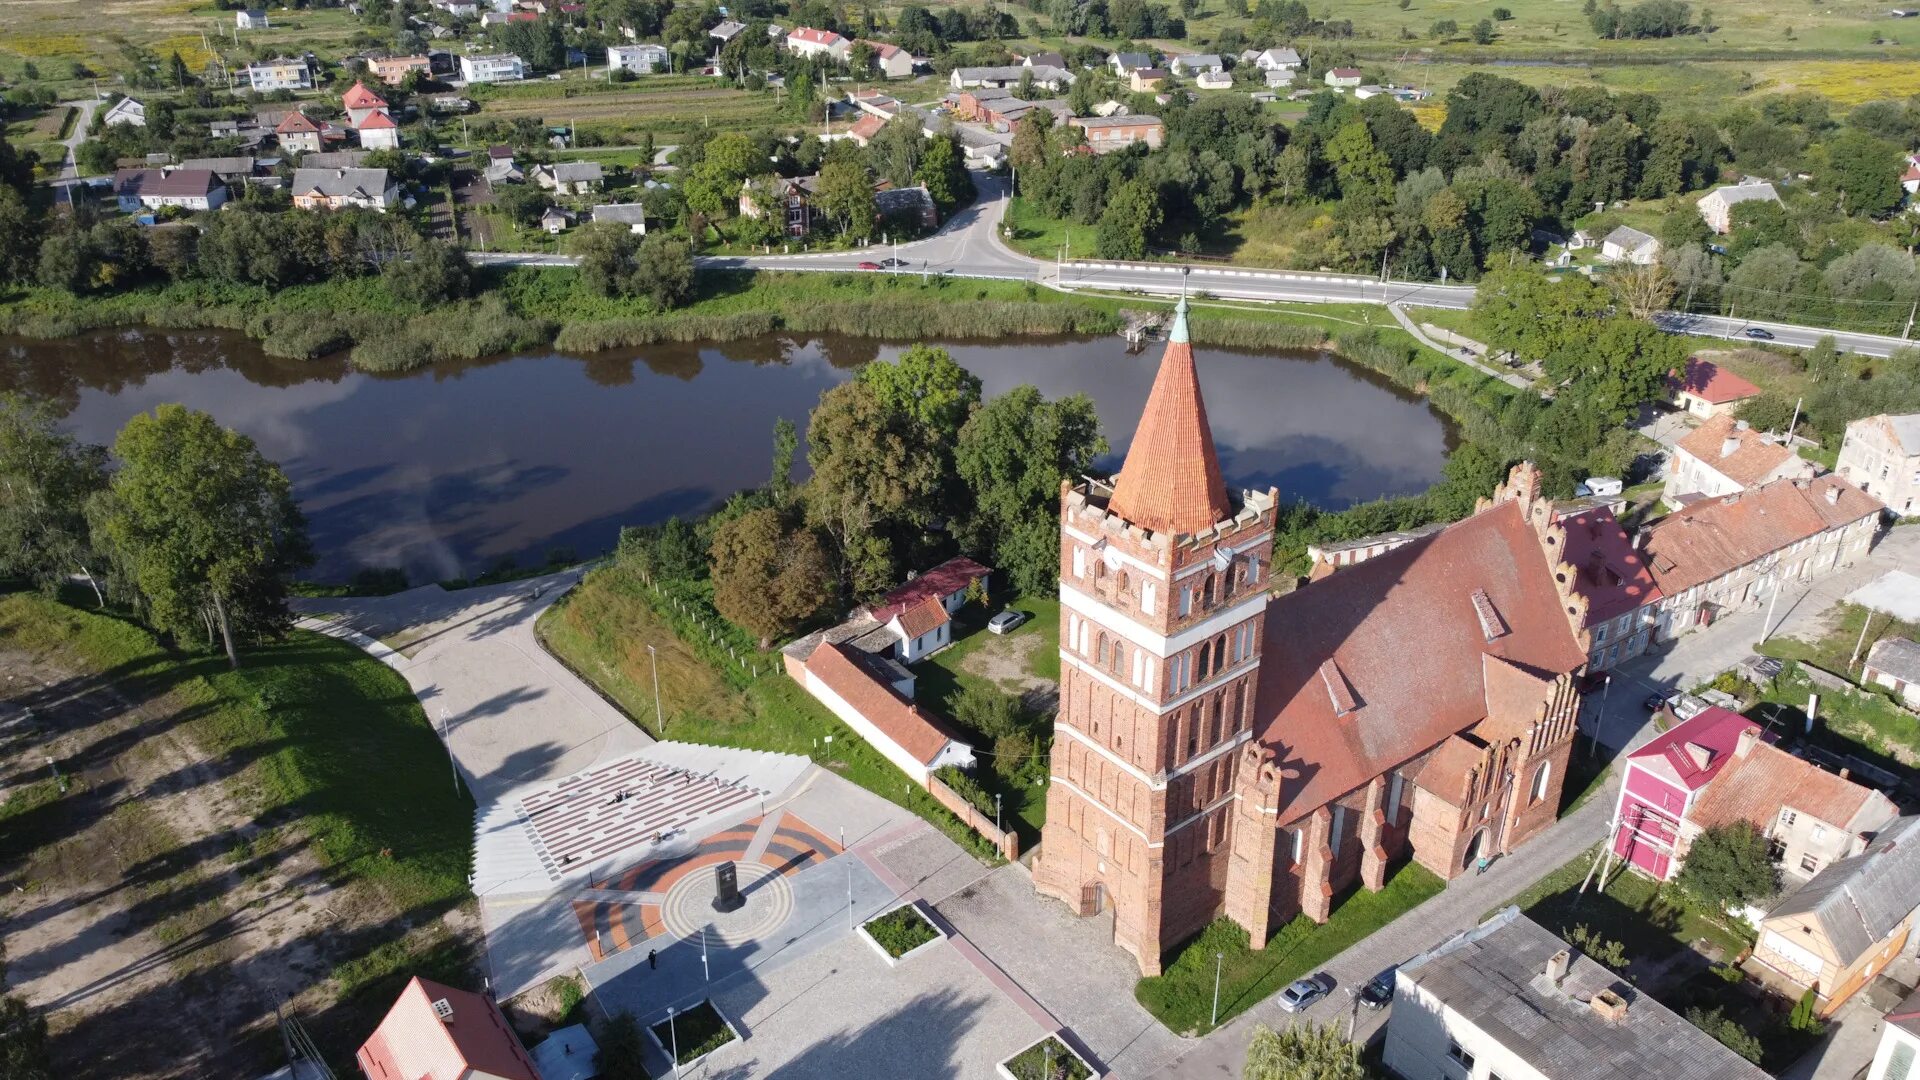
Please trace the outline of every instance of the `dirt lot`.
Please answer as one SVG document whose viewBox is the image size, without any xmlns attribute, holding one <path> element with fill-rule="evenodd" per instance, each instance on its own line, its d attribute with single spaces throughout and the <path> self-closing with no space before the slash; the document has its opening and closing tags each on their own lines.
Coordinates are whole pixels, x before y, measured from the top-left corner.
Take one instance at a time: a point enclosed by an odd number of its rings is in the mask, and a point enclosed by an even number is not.
<svg viewBox="0 0 1920 1080">
<path fill-rule="evenodd" d="M 193 717 L 166 698 L 131 702 L 104 677 L 77 674 L 46 658 L 0 650 L 0 780 L 8 803 L 0 808 L 0 929 L 8 957 L 10 989 L 50 1013 L 58 1075 L 80 1077 L 256 1077 L 284 1063 L 274 1017 L 275 1005 L 288 1004 L 331 1046 L 348 1045 L 345 1032 L 325 1031 L 336 990 L 326 980 L 341 962 L 366 952 L 380 918 L 379 905 L 360 901 L 357 888 L 337 886 L 297 829 L 262 827 L 246 807 L 245 761 L 208 760 L 182 726 Z M 49 757 L 68 780 L 65 794 L 50 776 Z"/>
</svg>

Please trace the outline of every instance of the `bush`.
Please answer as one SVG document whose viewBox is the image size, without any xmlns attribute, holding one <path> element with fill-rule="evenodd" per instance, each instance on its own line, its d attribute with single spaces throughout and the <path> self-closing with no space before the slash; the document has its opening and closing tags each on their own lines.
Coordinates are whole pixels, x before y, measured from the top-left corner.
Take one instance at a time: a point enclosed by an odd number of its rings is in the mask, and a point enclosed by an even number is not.
<svg viewBox="0 0 1920 1080">
<path fill-rule="evenodd" d="M 1726 1016 L 1721 1008 L 1705 1009 L 1695 1006 L 1687 1010 L 1686 1019 L 1696 1027 L 1705 1032 L 1747 1060 L 1757 1065 L 1761 1062 L 1764 1050 L 1761 1040 L 1737 1021 Z"/>
<path fill-rule="evenodd" d="M 1749 822 L 1737 821 L 1704 830 L 1692 843 L 1678 879 L 1681 887 L 1716 910 L 1770 896 L 1779 889 L 1779 874 L 1772 861 L 1769 839 Z"/>
<path fill-rule="evenodd" d="M 978 683 L 967 686 L 949 705 L 953 720 L 967 729 L 992 739 L 996 739 L 1022 730 L 1024 718 L 1019 700 L 1013 696 L 992 686 Z"/>
<path fill-rule="evenodd" d="M 991 815 L 995 812 L 994 798 L 968 773 L 955 766 L 949 765 L 936 770 L 934 775 L 970 805 L 984 814 Z"/>
<path fill-rule="evenodd" d="M 1034 750 L 1034 739 L 1024 731 L 1013 731 L 995 738 L 993 745 L 993 768 L 1001 777 L 1010 779 L 1021 773 L 1032 759 Z"/>
<path fill-rule="evenodd" d="M 911 902 L 862 924 L 864 929 L 889 956 L 897 959 L 938 936 L 937 932 Z"/>
<path fill-rule="evenodd" d="M 684 1065 L 733 1041 L 736 1037 L 710 1001 L 704 1001 L 675 1015 L 670 1022 L 665 1020 L 653 1025 L 651 1030 L 662 1046 L 678 1048 L 677 1063 Z"/>
</svg>

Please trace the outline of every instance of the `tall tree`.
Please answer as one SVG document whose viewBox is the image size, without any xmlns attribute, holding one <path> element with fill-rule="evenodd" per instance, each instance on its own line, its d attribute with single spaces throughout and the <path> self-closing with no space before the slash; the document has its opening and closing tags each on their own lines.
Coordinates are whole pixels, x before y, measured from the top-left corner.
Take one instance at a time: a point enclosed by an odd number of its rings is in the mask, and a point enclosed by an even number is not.
<svg viewBox="0 0 1920 1080">
<path fill-rule="evenodd" d="M 791 633 L 830 607 L 836 593 L 832 564 L 817 534 L 773 507 L 752 510 L 723 524 L 715 534 L 712 547 L 712 572 L 715 606 L 722 616 L 760 637 L 763 649 L 775 638 Z"/>
<path fill-rule="evenodd" d="M 864 239 L 871 233 L 875 214 L 875 201 L 871 182 L 865 168 L 854 160 L 831 161 L 821 169 L 816 197 L 819 204 L 843 234 L 854 239 Z"/>
<path fill-rule="evenodd" d="M 13 394 L 0 395 L 0 571 L 30 579 L 47 589 L 77 572 L 93 587 L 98 602 L 105 603 L 95 571 L 97 563 L 86 517 L 87 503 L 108 484 L 106 448 L 80 442 L 59 428 L 55 415 L 44 406 Z"/>
<path fill-rule="evenodd" d="M 237 638 L 282 633 L 291 621 L 285 602 L 288 575 L 313 561 L 304 524 L 284 472 L 260 454 L 252 439 L 221 427 L 209 416 L 172 403 L 132 418 L 115 439 L 114 454 L 122 463 L 99 507 L 98 529 L 144 601 L 155 624 L 177 634 L 199 629 L 210 644 L 221 643 L 232 666 L 238 667 Z"/>
<path fill-rule="evenodd" d="M 908 539 L 930 521 L 944 482 L 939 459 L 925 452 L 918 431 L 882 403 L 872 384 L 857 378 L 825 393 L 811 415 L 808 430 L 808 461 L 813 474 L 805 489 L 808 519 L 826 530 L 839 548 L 843 580 L 855 596 L 874 595 L 894 582 L 897 541 Z"/>
<path fill-rule="evenodd" d="M 1361 1062 L 1360 1048 L 1344 1039 L 1334 1025 L 1299 1024 L 1277 1032 L 1264 1025 L 1258 1026 L 1248 1047 L 1243 1076 L 1246 1080 L 1371 1080 L 1372 1075 Z"/>
<path fill-rule="evenodd" d="M 1769 897 L 1779 889 L 1779 874 L 1773 862 L 1767 837 L 1744 820 L 1705 829 L 1690 846 L 1677 883 L 1710 905 L 1723 908 Z"/>
<path fill-rule="evenodd" d="M 965 548 L 990 555 L 994 563 L 1022 593 L 1037 594 L 1053 588 L 1059 563 L 1056 510 L 1061 480 L 1084 474 L 1107 449 L 1092 400 L 1080 393 L 1050 403 L 1031 385 L 1021 385 L 978 408 L 960 431 L 955 452 L 957 471 L 971 495 L 971 510 L 961 520 L 959 530 Z"/>
<path fill-rule="evenodd" d="M 1849 130 L 1830 140 L 1825 149 L 1830 163 L 1827 179 L 1841 194 L 1841 208 L 1846 213 L 1871 217 L 1882 217 L 1899 205 L 1904 196 L 1900 181 L 1906 166 L 1897 148 L 1863 132 Z"/>
</svg>

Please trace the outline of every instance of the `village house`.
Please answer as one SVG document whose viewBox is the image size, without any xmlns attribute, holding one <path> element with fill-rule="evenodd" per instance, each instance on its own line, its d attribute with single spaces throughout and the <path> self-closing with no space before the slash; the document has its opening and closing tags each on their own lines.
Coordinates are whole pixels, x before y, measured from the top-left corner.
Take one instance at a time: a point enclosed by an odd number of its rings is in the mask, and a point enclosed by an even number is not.
<svg viewBox="0 0 1920 1080">
<path fill-rule="evenodd" d="M 402 145 L 399 126 L 384 108 L 371 114 L 355 128 L 361 147 L 366 150 L 397 149 Z"/>
<path fill-rule="evenodd" d="M 489 147 L 486 152 L 486 164 L 482 175 L 491 190 L 495 185 L 509 183 L 519 183 L 525 180 L 524 174 L 515 161 L 514 152 L 511 147 L 502 144 Z"/>
<path fill-rule="evenodd" d="M 1772 858 L 1791 887 L 1837 861 L 1860 853 L 1877 833 L 1898 817 L 1898 808 L 1881 793 L 1772 746 L 1759 723 L 1725 709 L 1713 706 L 1674 726 L 1628 756 L 1612 825 L 1612 855 L 1634 870 L 1665 882 L 1677 876 L 1694 841 L 1704 831 L 1744 821 L 1769 840 Z"/>
<path fill-rule="evenodd" d="M 1836 473 L 1877 498 L 1896 514 L 1906 516 L 1920 515 L 1920 413 L 1899 415 L 1880 414 L 1855 420 L 1848 423 L 1837 460 Z"/>
<path fill-rule="evenodd" d="M 1732 230 L 1730 217 L 1733 207 L 1743 202 L 1762 200 L 1778 204 L 1782 201 L 1772 183 L 1758 182 L 1744 184 L 1723 186 L 1701 197 L 1697 202 L 1698 211 L 1714 233 L 1725 234 Z"/>
<path fill-rule="evenodd" d="M 1811 478 L 1816 470 L 1814 463 L 1799 456 L 1785 444 L 1784 438 L 1753 430 L 1746 422 L 1721 412 L 1674 444 L 1662 499 L 1670 506 L 1679 506 L 1695 500 L 1733 494 L 1781 479 Z"/>
<path fill-rule="evenodd" d="M 324 149 L 331 126 L 315 120 L 296 110 L 287 113 L 278 123 L 274 129 L 277 141 L 281 149 L 289 153 L 315 153 Z"/>
<path fill-rule="evenodd" d="M 591 216 L 594 223 L 599 224 L 604 223 L 625 226 L 634 234 L 641 235 L 646 234 L 646 220 L 645 209 L 641 204 L 615 204 L 595 206 L 591 208 Z"/>
<path fill-rule="evenodd" d="M 535 166 L 533 173 L 535 183 L 541 188 L 564 194 L 584 195 L 600 189 L 604 182 L 604 169 L 598 162 L 561 162 Z"/>
<path fill-rule="evenodd" d="M 1190 77 L 1207 72 L 1224 71 L 1224 62 L 1218 54 L 1204 53 L 1202 54 L 1187 54 L 1173 57 L 1171 61 L 1171 70 L 1176 74 Z"/>
<path fill-rule="evenodd" d="M 112 187 L 120 211 L 132 213 L 176 207 L 192 211 L 216 210 L 228 200 L 228 188 L 212 170 L 182 168 L 169 170 L 146 168 L 117 170 Z"/>
<path fill-rule="evenodd" d="M 722 21 L 708 30 L 708 36 L 714 39 L 717 43 L 715 47 L 716 53 L 746 28 L 745 24 L 736 20 L 728 19 Z"/>
<path fill-rule="evenodd" d="M 888 122 L 886 118 L 869 113 L 863 113 L 849 128 L 847 134 L 850 139 L 862 147 L 869 145 L 872 139 L 880 133 Z"/>
<path fill-rule="evenodd" d="M 493 54 L 467 54 L 459 56 L 460 76 L 468 84 L 479 84 L 523 80 L 529 71 L 522 58 L 510 53 Z"/>
<path fill-rule="evenodd" d="M 577 215 L 570 209 L 549 206 L 539 218 L 539 228 L 551 235 L 559 235 L 572 226 L 577 219 Z"/>
<path fill-rule="evenodd" d="M 868 613 L 877 623 L 888 628 L 896 636 L 895 657 L 904 663 L 913 663 L 951 643 L 950 617 L 965 605 L 969 590 L 977 586 L 983 596 L 989 587 L 991 569 L 971 559 L 957 556 L 937 566 L 887 594 L 869 608 Z"/>
<path fill-rule="evenodd" d="M 1302 66 L 1301 58 L 1297 51 L 1290 47 L 1276 47 L 1264 50 L 1254 58 L 1253 63 L 1261 70 L 1267 72 L 1282 72 L 1290 75 Z"/>
<path fill-rule="evenodd" d="M 102 115 L 101 124 L 108 126 L 120 124 L 138 127 L 146 127 L 146 109 L 142 103 L 130 97 L 122 97 L 111 105 Z"/>
<path fill-rule="evenodd" d="M 315 85 L 314 71 L 311 60 L 306 57 L 294 58 L 282 58 L 250 63 L 244 70 L 250 88 L 257 93 L 267 93 L 280 90 L 312 90 Z"/>
<path fill-rule="evenodd" d="M 1234 85 L 1232 76 L 1223 71 L 1205 71 L 1195 77 L 1194 84 L 1196 89 L 1214 91 L 1231 89 Z"/>
<path fill-rule="evenodd" d="M 1829 1016 L 1877 975 L 1906 947 L 1920 895 L 1920 817 L 1903 817 L 1881 830 L 1862 852 L 1827 865 L 1802 886 L 1785 894 L 1759 921 L 1759 935 L 1744 968 L 1767 982 L 1785 981 L 1791 994 L 1805 989 L 1815 990 L 1821 1016 Z"/>
<path fill-rule="evenodd" d="M 1761 394 L 1758 386 L 1710 361 L 1689 357 L 1683 371 L 1669 372 L 1668 387 L 1676 407 L 1702 419 L 1708 419 L 1731 411 L 1741 403 Z"/>
<path fill-rule="evenodd" d="M 817 176 L 806 177 L 749 179 L 743 182 L 738 208 L 743 217 L 755 219 L 761 218 L 763 201 L 784 219 L 784 231 L 787 236 L 804 237 L 811 232 L 815 212 L 811 200 L 817 185 Z"/>
<path fill-rule="evenodd" d="M 1862 684 L 1882 687 L 1890 691 L 1910 709 L 1920 709 L 1920 645 L 1909 639 L 1900 637 L 1889 637 L 1876 642 L 1869 652 L 1863 668 Z"/>
<path fill-rule="evenodd" d="M 1835 475 L 1814 478 L 1779 480 L 1736 494 L 1692 502 L 1643 530 L 1643 552 L 1661 594 L 1657 640 L 1669 641 L 1730 611 L 1759 608 L 1787 581 L 1807 581 L 1851 565 L 1866 554 L 1876 534 L 1883 506 L 1876 500 Z"/>
<path fill-rule="evenodd" d="M 266 29 L 270 27 L 270 21 L 266 9 L 243 9 L 235 11 L 235 25 L 238 30 L 249 30 Z"/>
<path fill-rule="evenodd" d="M 1351 886 L 1382 889 L 1392 866 L 1409 857 L 1449 881 L 1484 859 L 1513 850 L 1555 819 L 1580 697 L 1573 678 L 1585 662 L 1584 601 L 1560 555 L 1565 539 L 1536 468 L 1524 464 L 1471 516 L 1422 539 L 1276 598 L 1268 589 L 1278 492 L 1227 493 L 1201 396 L 1184 299 L 1177 308 L 1162 363 L 1118 477 L 1063 482 L 1060 588 L 1062 677 L 1042 850 L 1034 869 L 1035 888 L 1083 916 L 1113 910 L 1114 937 L 1148 975 L 1159 973 L 1164 952 L 1224 915 L 1259 942 L 1297 913 L 1325 922 L 1334 897 Z"/>
<path fill-rule="evenodd" d="M 1159 117 L 1148 115 L 1116 115 L 1105 117 L 1075 117 L 1066 121 L 1070 126 L 1084 131 L 1088 146 L 1096 153 L 1109 153 L 1137 143 L 1142 143 L 1155 150 L 1163 145 L 1165 137 L 1165 124 Z"/>
<path fill-rule="evenodd" d="M 370 168 L 325 169 L 300 168 L 295 170 L 290 190 L 293 203 L 299 209 L 333 210 L 351 208 L 372 209 L 382 213 L 400 203 L 399 189 L 386 169 Z"/>
<path fill-rule="evenodd" d="M 379 1026 L 357 1052 L 356 1061 L 367 1080 L 407 1080 L 482 1077 L 492 1080 L 541 1080 L 541 1074 L 491 997 L 442 985 L 416 976 L 409 981 Z"/>
<path fill-rule="evenodd" d="M 846 99 L 862 112 L 886 120 L 892 119 L 900 113 L 902 106 L 899 100 L 879 90 L 869 88 L 851 91 Z"/>
<path fill-rule="evenodd" d="M 1658 260 L 1662 245 L 1658 239 L 1637 229 L 1622 224 L 1607 234 L 1601 242 L 1601 257 L 1604 261 L 1637 265 L 1650 265 Z"/>
<path fill-rule="evenodd" d="M 1295 75 L 1292 71 L 1275 69 L 1263 71 L 1263 83 L 1270 90 L 1278 90 L 1291 86 Z"/>
<path fill-rule="evenodd" d="M 1572 1076 L 1704 1080 L 1769 1080 L 1769 1075 L 1621 977 L 1521 914 L 1517 907 L 1507 907 L 1479 925 L 1400 965 L 1394 973 L 1395 992 L 1385 1031 L 1383 1061 L 1394 1076 L 1448 1080 L 1566 1080 Z"/>
<path fill-rule="evenodd" d="M 1108 63 L 1114 74 L 1123 78 L 1128 76 L 1135 70 L 1154 66 L 1151 54 L 1143 52 L 1116 52 L 1109 57 Z"/>
<path fill-rule="evenodd" d="M 223 157 L 191 158 L 182 161 L 178 168 L 182 170 L 205 170 L 211 172 L 223 183 L 229 185 L 242 184 L 253 178 L 257 169 L 257 161 L 253 156 L 238 155 Z"/>
<path fill-rule="evenodd" d="M 423 77 L 432 75 L 432 65 L 429 57 L 422 55 L 370 57 L 366 62 L 369 74 L 388 86 L 400 86 L 411 72 L 419 72 Z"/>
<path fill-rule="evenodd" d="M 1166 70 L 1155 68 L 1136 68 L 1129 75 L 1129 89 L 1136 93 L 1146 93 L 1160 90 L 1170 76 Z"/>
<path fill-rule="evenodd" d="M 825 56 L 835 61 L 845 63 L 851 54 L 851 41 L 836 32 L 800 26 L 788 33 L 785 40 L 787 50 L 794 55 L 805 57 Z"/>
<path fill-rule="evenodd" d="M 893 44 L 863 39 L 860 43 L 868 46 L 873 51 L 873 65 L 884 78 L 904 78 L 912 75 L 915 67 L 914 58 L 909 51 Z"/>
<path fill-rule="evenodd" d="M 609 71 L 623 70 L 639 74 L 647 74 L 668 69 L 670 65 L 670 54 L 664 46 L 649 43 L 621 46 L 610 46 L 607 51 L 607 67 Z"/>
<path fill-rule="evenodd" d="M 1326 86 L 1338 89 L 1353 88 L 1360 86 L 1363 80 L 1363 75 L 1359 69 L 1347 67 L 1330 68 L 1325 74 L 1324 81 Z"/>
</svg>

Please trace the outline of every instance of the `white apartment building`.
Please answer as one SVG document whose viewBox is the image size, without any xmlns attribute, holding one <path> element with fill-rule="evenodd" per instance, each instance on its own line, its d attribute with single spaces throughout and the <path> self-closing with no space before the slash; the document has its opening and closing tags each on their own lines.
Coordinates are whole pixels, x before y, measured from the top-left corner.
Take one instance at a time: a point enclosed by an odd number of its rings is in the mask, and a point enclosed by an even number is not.
<svg viewBox="0 0 1920 1080">
<path fill-rule="evenodd" d="M 527 66 L 516 54 L 503 53 L 499 54 L 478 54 L 462 55 L 459 60 L 462 79 L 468 83 L 489 83 L 521 80 L 527 76 Z"/>
<path fill-rule="evenodd" d="M 1904 517 L 1920 514 L 1920 414 L 1893 415 L 1882 414 L 1853 421 L 1847 427 L 1837 462 L 1836 472 L 1879 500 L 1896 513 Z"/>
</svg>

